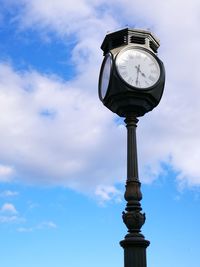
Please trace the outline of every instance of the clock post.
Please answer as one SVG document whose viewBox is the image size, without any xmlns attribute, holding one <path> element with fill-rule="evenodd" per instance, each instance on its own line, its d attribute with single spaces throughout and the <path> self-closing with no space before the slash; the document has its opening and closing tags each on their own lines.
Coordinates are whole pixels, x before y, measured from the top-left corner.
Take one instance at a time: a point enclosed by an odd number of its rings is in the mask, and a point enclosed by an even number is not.
<svg viewBox="0 0 200 267">
<path fill-rule="evenodd" d="M 128 229 L 128 233 L 120 244 L 124 249 L 124 267 L 146 267 L 146 248 L 149 246 L 150 242 L 145 239 L 141 232 L 141 228 L 145 221 L 145 213 L 140 212 L 142 211 L 140 202 L 142 199 L 142 194 L 140 188 L 141 184 L 139 180 L 138 173 L 137 155 L 136 134 L 136 129 L 138 120 L 134 114 L 131 114 L 126 117 L 125 121 L 127 129 L 127 175 L 126 188 L 124 196 L 127 203 L 125 210 L 122 214 L 123 221 Z"/>
<path fill-rule="evenodd" d="M 142 199 L 142 194 L 140 189 L 141 185 L 138 174 L 137 150 L 136 137 L 136 129 L 139 117 L 150 111 L 158 105 L 161 99 L 163 93 L 165 81 L 165 72 L 163 63 L 157 56 L 157 50 L 159 46 L 159 41 L 150 31 L 126 28 L 106 35 L 101 47 L 104 52 L 104 59 L 101 67 L 99 79 L 99 98 L 107 108 L 121 117 L 124 117 L 127 130 L 127 175 L 126 188 L 124 197 L 127 202 L 125 210 L 122 214 L 122 218 L 129 232 L 120 243 L 124 250 L 124 267 L 146 267 L 146 249 L 150 243 L 141 232 L 141 228 L 145 222 L 145 213 L 142 213 L 142 208 L 140 202 Z"/>
</svg>

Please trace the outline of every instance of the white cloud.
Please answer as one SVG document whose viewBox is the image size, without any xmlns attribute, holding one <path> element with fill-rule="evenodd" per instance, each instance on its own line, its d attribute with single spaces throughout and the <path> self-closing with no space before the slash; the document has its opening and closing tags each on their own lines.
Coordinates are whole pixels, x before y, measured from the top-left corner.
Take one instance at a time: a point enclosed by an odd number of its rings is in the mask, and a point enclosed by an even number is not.
<svg viewBox="0 0 200 267">
<path fill-rule="evenodd" d="M 4 165 L 0 164 L 0 182 L 10 182 L 12 179 L 12 175 L 14 174 L 14 170 L 13 167 L 6 165 Z"/>
<path fill-rule="evenodd" d="M 52 229 L 53 227 L 53 229 L 57 228 L 57 226 L 54 222 L 50 221 L 46 221 L 41 223 L 35 228 L 40 229 Z"/>
<path fill-rule="evenodd" d="M 91 190 L 100 182 L 105 182 L 108 178 L 108 168 L 121 160 L 121 155 L 116 152 L 118 148 L 123 150 L 121 137 L 123 132 L 122 127 L 116 127 L 115 123 L 112 121 L 113 115 L 102 107 L 96 96 L 80 89 L 69 83 L 58 79 L 57 77 L 45 76 L 33 71 L 21 73 L 15 71 L 8 65 L 4 64 L 0 64 L 0 130 L 1 134 L 0 147 L 1 151 L 0 160 L 6 161 L 15 166 L 15 178 L 26 183 L 33 184 L 41 183 L 46 184 L 59 184 L 68 186 L 78 190 L 86 189 Z M 117 181 L 116 174 L 119 169 L 122 173 L 122 166 L 118 166 L 109 179 Z M 112 151 L 116 153 L 106 155 L 106 150 L 113 146 Z M 101 171 L 100 166 L 106 168 Z M 104 165 L 103 160 L 108 162 Z M 53 114 L 48 112 L 53 110 Z M 117 137 L 114 140 L 112 136 Z"/>
<path fill-rule="evenodd" d="M 0 223 L 5 223 L 3 224 L 8 223 L 19 223 L 20 221 L 18 216 L 4 216 L 0 215 Z"/>
<path fill-rule="evenodd" d="M 113 186 L 106 186 L 101 185 L 97 186 L 97 187 L 95 191 L 95 195 L 100 199 L 100 204 L 105 204 L 103 203 L 109 201 L 113 199 L 117 202 L 121 202 L 122 196 L 122 194 L 120 190 L 118 190 Z"/>
<path fill-rule="evenodd" d="M 168 164 L 179 174 L 177 178 L 189 185 L 200 185 L 200 169 L 198 168 L 200 155 L 200 126 L 199 122 L 200 106 L 199 101 L 200 97 L 199 84 L 200 84 L 198 50 L 200 45 L 199 28 L 200 19 L 199 12 L 199 1 L 193 0 L 183 4 L 181 0 L 162 2 L 155 0 L 150 2 L 142 1 L 137 2 L 128 0 L 123 1 L 93 1 L 75 0 L 72 5 L 67 1 L 29 1 L 21 0 L 22 8 L 18 15 L 15 19 L 23 30 L 31 28 L 43 34 L 53 31 L 66 43 L 73 36 L 75 43 L 72 52 L 72 59 L 76 66 L 78 74 L 74 80 L 65 82 L 55 77 L 47 76 L 33 71 L 22 73 L 16 72 L 8 65 L 0 64 L 0 131 L 1 137 L 0 146 L 1 152 L 0 161 L 5 162 L 9 166 L 14 166 L 19 180 L 29 183 L 45 183 L 60 184 L 84 191 L 95 189 L 96 194 L 105 199 L 109 199 L 112 193 L 101 187 L 102 183 L 108 189 L 125 175 L 125 132 L 124 128 L 116 126 L 113 120 L 113 115 L 102 106 L 98 100 L 96 94 L 97 80 L 101 55 L 99 47 L 104 36 L 107 31 L 126 24 L 142 27 L 150 27 L 161 39 L 160 55 L 164 62 L 166 67 L 167 80 L 164 95 L 160 105 L 151 113 L 140 119 L 138 126 L 138 146 L 141 180 L 148 182 L 152 181 L 164 172 L 163 163 Z M 50 114 L 42 117 L 41 114 Z"/>
<path fill-rule="evenodd" d="M 8 224 L 13 223 L 11 224 L 21 223 L 25 221 L 25 219 L 20 216 L 19 215 L 17 210 L 15 206 L 11 203 L 4 203 L 1 208 L 0 211 L 0 223 L 5 224 L 10 223 Z"/>
<path fill-rule="evenodd" d="M 25 218 L 21 217 L 18 212 L 15 206 L 11 203 L 4 203 L 0 209 L 0 223 L 5 224 L 20 224 L 25 222 Z"/>
<path fill-rule="evenodd" d="M 6 190 L 0 193 L 0 197 L 13 197 L 19 195 L 19 192 L 8 190 Z"/>
<path fill-rule="evenodd" d="M 88 37 L 88 33 L 94 33 L 96 29 L 96 34 L 103 29 L 104 26 L 109 26 L 109 30 L 111 26 L 116 26 L 116 21 L 106 12 L 106 8 L 111 11 L 109 4 L 105 5 L 105 1 L 99 1 L 75 0 L 72 2 L 61 0 L 56 1 L 50 0 L 45 1 L 33 0 L 30 1 L 26 0 L 22 0 L 18 1 L 12 0 L 12 3 L 8 3 L 14 5 L 21 6 L 20 12 L 15 18 L 16 21 L 20 23 L 20 28 L 33 28 L 37 27 L 45 31 L 53 30 L 58 34 L 63 37 L 69 34 L 80 34 L 81 32 L 83 38 L 84 31 Z M 106 24 L 107 21 L 110 24 Z"/>
<path fill-rule="evenodd" d="M 44 221 L 37 225 L 32 227 L 20 227 L 16 230 L 19 232 L 24 233 L 32 232 L 37 230 L 52 229 L 56 229 L 57 227 L 57 225 L 52 221 Z"/>
<path fill-rule="evenodd" d="M 32 232 L 34 229 L 30 227 L 31 228 L 27 227 L 20 227 L 16 229 L 18 230 L 16 231 L 23 233 Z"/>
<path fill-rule="evenodd" d="M 4 213 L 17 214 L 18 213 L 14 205 L 10 203 L 5 203 L 1 208 L 1 212 Z"/>
</svg>

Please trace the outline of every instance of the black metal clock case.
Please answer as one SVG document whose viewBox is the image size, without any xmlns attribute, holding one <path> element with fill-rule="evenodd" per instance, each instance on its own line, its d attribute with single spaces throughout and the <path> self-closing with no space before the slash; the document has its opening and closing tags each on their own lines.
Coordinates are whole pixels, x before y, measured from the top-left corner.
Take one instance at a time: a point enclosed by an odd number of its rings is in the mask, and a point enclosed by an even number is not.
<svg viewBox="0 0 200 267">
<path fill-rule="evenodd" d="M 165 71 L 164 66 L 161 60 L 156 56 L 158 47 L 159 47 L 159 42 L 152 33 L 148 31 L 132 29 L 127 28 L 122 30 L 106 35 L 101 47 L 105 55 L 109 53 L 112 55 L 113 63 L 111 69 L 110 79 L 107 91 L 105 96 L 103 99 L 100 97 L 101 100 L 106 107 L 115 113 L 122 117 L 126 117 L 129 114 L 133 114 L 137 117 L 142 116 L 146 113 L 150 111 L 158 105 L 162 96 L 165 82 Z M 121 79 L 118 73 L 115 62 L 116 57 L 119 52 L 123 49 L 131 47 L 136 48 L 143 49 L 147 51 L 155 57 L 160 67 L 160 77 L 156 83 L 151 87 L 145 89 L 139 88 L 134 87 L 129 85 Z"/>
</svg>

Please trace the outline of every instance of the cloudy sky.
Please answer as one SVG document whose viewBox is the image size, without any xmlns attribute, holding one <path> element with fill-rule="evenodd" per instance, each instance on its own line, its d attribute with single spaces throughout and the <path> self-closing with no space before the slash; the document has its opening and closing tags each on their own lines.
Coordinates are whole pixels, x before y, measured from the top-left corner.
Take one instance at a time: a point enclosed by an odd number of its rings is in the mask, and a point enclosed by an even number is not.
<svg viewBox="0 0 200 267">
<path fill-rule="evenodd" d="M 0 246 L 2 267 L 80 266 L 95 267 L 115 265 L 117 267 L 123 266 L 123 252 L 118 243 L 127 232 L 120 217 L 125 205 L 123 199 L 124 185 L 126 178 L 126 131 L 123 121 L 106 109 L 98 99 L 97 88 L 99 71 L 103 56 L 100 47 L 106 34 L 126 27 L 148 29 L 152 31 L 160 40 L 159 56 L 165 64 L 166 72 L 166 82 L 164 95 L 158 107 L 140 119 L 137 130 L 140 179 L 143 185 L 143 209 L 146 213 L 147 219 L 142 231 L 151 242 L 147 258 L 149 267 L 186 266 L 200 267 L 197 258 L 200 252 L 199 245 L 196 240 L 200 234 L 199 228 L 200 182 L 200 92 L 199 57 L 200 37 L 199 33 L 200 17 L 200 3 L 196 0 L 185 2 L 178 0 L 161 1 L 101 0 L 0 0 L 0 169 L 0 232 L 2 241 Z"/>
</svg>

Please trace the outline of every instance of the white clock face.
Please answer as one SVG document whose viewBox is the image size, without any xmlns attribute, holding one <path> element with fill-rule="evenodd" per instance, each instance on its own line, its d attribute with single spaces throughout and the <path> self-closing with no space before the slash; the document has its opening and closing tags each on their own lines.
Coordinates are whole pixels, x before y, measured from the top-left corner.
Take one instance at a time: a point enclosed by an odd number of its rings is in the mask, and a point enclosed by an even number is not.
<svg viewBox="0 0 200 267">
<path fill-rule="evenodd" d="M 105 96 L 107 92 L 109 84 L 111 71 L 112 63 L 112 58 L 110 54 L 107 54 L 104 59 L 102 65 L 100 80 L 100 94 L 102 98 L 102 100 Z"/>
<path fill-rule="evenodd" d="M 154 85 L 158 80 L 160 76 L 160 68 L 158 63 L 156 59 L 149 53 L 144 50 L 133 48 L 128 48 L 130 49 L 124 50 L 125 51 L 119 53 L 116 59 L 116 64 L 118 72 L 122 79 L 128 83 L 128 84 L 137 88 L 146 89 Z"/>
</svg>

